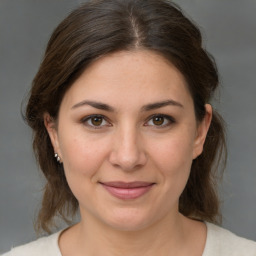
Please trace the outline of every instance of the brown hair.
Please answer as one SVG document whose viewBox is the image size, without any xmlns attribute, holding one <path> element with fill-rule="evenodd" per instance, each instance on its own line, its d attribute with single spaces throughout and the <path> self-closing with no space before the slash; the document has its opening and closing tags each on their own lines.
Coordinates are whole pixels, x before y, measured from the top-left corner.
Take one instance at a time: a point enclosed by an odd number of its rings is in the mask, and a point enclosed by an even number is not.
<svg viewBox="0 0 256 256">
<path fill-rule="evenodd" d="M 78 202 L 72 193 L 67 183 L 62 165 L 56 162 L 52 145 L 44 125 L 43 114 L 48 112 L 53 119 L 57 119 L 60 103 L 66 91 L 90 63 L 102 56 L 121 50 L 147 49 L 157 52 L 176 66 L 186 78 L 189 89 L 193 98 L 196 117 L 199 123 L 205 115 L 205 104 L 209 102 L 218 84 L 218 75 L 214 61 L 202 46 L 202 38 L 199 30 L 189 19 L 185 17 L 179 7 L 168 1 L 162 0 L 96 0 L 85 3 L 71 13 L 54 31 L 49 41 L 43 61 L 34 79 L 26 111 L 26 120 L 34 132 L 33 147 L 41 169 L 47 179 L 41 209 L 38 215 L 37 228 L 50 232 L 55 215 L 59 215 L 68 222 L 68 217 L 76 212 L 78 208 Z M 188 182 L 180 198 L 179 209 L 182 214 L 207 221 L 216 222 L 219 215 L 219 203 L 216 191 L 216 172 L 222 153 L 226 150 L 224 132 L 221 117 L 214 111 L 212 122 L 206 140 L 203 153 L 193 161 L 191 172 Z"/>
</svg>

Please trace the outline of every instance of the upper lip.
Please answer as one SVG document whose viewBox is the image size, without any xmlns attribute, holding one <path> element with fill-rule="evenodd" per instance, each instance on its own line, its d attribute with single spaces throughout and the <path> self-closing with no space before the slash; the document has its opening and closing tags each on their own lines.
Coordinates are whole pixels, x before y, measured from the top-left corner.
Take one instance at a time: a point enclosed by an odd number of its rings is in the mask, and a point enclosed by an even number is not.
<svg viewBox="0 0 256 256">
<path fill-rule="evenodd" d="M 131 182 L 115 181 L 112 181 L 108 182 L 99 182 L 102 184 L 106 186 L 108 186 L 118 188 L 137 188 L 149 186 L 154 184 L 156 184 L 152 182 L 138 181 Z"/>
</svg>

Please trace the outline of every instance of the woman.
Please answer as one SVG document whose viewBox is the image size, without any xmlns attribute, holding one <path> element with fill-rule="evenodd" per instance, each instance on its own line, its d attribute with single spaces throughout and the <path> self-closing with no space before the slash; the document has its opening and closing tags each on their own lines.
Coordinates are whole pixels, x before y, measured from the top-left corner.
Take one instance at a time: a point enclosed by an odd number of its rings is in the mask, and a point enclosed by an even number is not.
<svg viewBox="0 0 256 256">
<path fill-rule="evenodd" d="M 50 236 L 14 249 L 5 255 L 147 255 L 204 255 L 256 255 L 256 244 L 233 234 L 215 225 L 220 221 L 219 205 L 215 187 L 217 175 L 215 171 L 225 152 L 225 139 L 221 118 L 209 103 L 218 84 L 217 70 L 213 61 L 202 47 L 200 31 L 182 13 L 175 5 L 163 0 L 96 0 L 85 4 L 70 14 L 55 30 L 48 44 L 43 62 L 34 80 L 25 116 L 34 133 L 34 149 L 40 166 L 47 180 L 41 209 L 38 216 L 37 229 L 50 233 L 54 223 L 54 217 L 60 215 L 66 221 L 79 210 L 81 219 L 77 224 Z"/>
</svg>

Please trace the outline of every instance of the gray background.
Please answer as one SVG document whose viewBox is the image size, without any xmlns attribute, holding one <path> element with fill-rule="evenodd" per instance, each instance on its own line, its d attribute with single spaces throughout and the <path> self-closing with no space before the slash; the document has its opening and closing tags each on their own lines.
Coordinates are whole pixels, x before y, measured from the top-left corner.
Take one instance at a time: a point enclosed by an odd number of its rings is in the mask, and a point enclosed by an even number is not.
<svg viewBox="0 0 256 256">
<path fill-rule="evenodd" d="M 65 0 L 0 0 L 0 161 L 1 165 L 0 192 L 0 253 L 9 250 L 11 246 L 27 242 L 35 238 L 35 234 L 33 230 L 33 222 L 36 210 L 38 210 L 43 180 L 34 161 L 31 146 L 31 133 L 22 120 L 20 112 L 21 103 L 27 92 L 41 60 L 48 39 L 52 31 L 61 20 L 76 6 L 83 1 Z M 216 102 L 216 106 L 225 118 L 228 130 L 228 145 L 229 153 L 228 164 L 221 191 L 223 202 L 223 226 L 240 235 L 256 240 L 256 185 L 256 113 L 256 77 L 256 0 L 179 0 L 176 1 L 202 29 L 206 47 L 215 57 L 219 68 L 222 86 L 220 100 Z"/>
</svg>

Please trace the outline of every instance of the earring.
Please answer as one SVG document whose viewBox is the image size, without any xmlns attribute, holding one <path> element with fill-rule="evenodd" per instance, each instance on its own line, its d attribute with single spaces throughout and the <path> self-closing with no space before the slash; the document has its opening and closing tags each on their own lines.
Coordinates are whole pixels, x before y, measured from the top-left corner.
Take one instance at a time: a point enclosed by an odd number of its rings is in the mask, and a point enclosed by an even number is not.
<svg viewBox="0 0 256 256">
<path fill-rule="evenodd" d="M 61 164 L 61 160 L 57 153 L 55 153 L 54 156 L 59 164 L 60 162 Z"/>
</svg>

